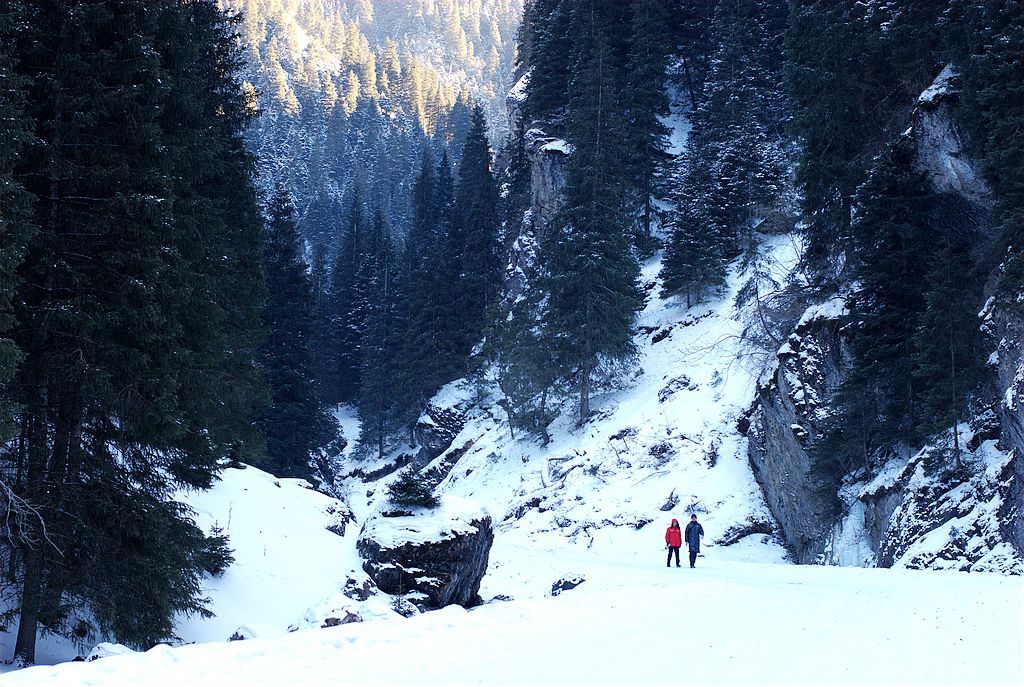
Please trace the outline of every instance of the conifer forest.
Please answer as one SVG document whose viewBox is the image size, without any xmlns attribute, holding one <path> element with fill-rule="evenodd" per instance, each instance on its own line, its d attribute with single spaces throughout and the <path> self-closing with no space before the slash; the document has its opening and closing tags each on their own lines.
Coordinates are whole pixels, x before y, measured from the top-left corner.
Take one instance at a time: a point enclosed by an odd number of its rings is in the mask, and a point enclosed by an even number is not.
<svg viewBox="0 0 1024 687">
<path fill-rule="evenodd" d="M 773 533 L 801 564 L 827 551 L 823 532 L 850 513 L 849 485 L 880 473 L 884 461 L 933 446 L 920 461 L 947 485 L 975 483 L 974 454 L 987 436 L 1011 456 L 996 527 L 1017 561 L 1024 542 L 1024 115 L 1024 2 L 995 0 L 0 0 L 0 626 L 14 641 L 6 662 L 35 664 L 38 638 L 52 634 L 89 647 L 107 639 L 141 650 L 178 638 L 175 618 L 212 616 L 203 581 L 230 568 L 235 558 L 229 534 L 200 526 L 181 494 L 211 489 L 225 469 L 245 464 L 344 500 L 353 481 L 401 475 L 392 493 L 436 508 L 447 475 L 478 439 L 453 430 L 436 451 L 425 438 L 454 383 L 471 390 L 463 408 L 492 408 L 487 425 L 540 452 L 602 424 L 615 393 L 638 383 L 652 345 L 704 317 L 740 274 L 749 275 L 733 299 L 743 313 L 743 364 L 761 369 L 704 455 L 712 467 L 724 442 L 747 441 Z M 789 502 L 769 465 L 782 452 L 800 457 L 801 500 Z M 763 247 L 784 235 L 800 248 L 786 282 L 773 276 Z M 645 329 L 644 313 L 666 302 L 689 319 Z M 655 401 L 697 388 L 679 368 Z M 841 300 L 829 317 L 804 314 Z M 606 440 L 629 451 L 633 434 Z"/>
</svg>

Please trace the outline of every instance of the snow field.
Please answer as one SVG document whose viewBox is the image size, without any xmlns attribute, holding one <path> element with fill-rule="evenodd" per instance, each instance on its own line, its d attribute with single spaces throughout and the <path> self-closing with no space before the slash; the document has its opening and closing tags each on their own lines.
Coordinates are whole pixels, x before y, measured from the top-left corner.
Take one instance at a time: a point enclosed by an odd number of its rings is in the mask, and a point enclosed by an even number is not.
<svg viewBox="0 0 1024 687">
<path fill-rule="evenodd" d="M 381 620 L 240 642 L 199 644 L 172 649 L 162 645 L 146 653 L 22 670 L 4 678 L 4 686 L 63 685 L 215 684 L 220 685 L 378 685 L 747 684 L 1021 684 L 1022 590 L 1021 580 L 996 575 L 753 564 L 716 559 L 712 553 L 698 560 L 698 568 L 665 569 L 655 551 L 648 561 L 608 559 L 584 552 L 545 563 L 573 567 L 587 578 L 581 585 L 554 598 L 543 596 L 491 603 L 469 611 L 453 607 L 403 620 Z"/>
</svg>

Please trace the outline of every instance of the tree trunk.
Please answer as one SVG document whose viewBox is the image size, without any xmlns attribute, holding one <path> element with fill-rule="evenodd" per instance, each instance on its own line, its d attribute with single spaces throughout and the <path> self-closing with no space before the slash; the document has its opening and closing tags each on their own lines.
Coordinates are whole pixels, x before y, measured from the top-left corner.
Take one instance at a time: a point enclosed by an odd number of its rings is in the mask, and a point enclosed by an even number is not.
<svg viewBox="0 0 1024 687">
<path fill-rule="evenodd" d="M 589 362 L 582 367 L 581 376 L 582 376 L 580 390 L 579 411 L 577 426 L 582 426 L 586 421 L 590 414 L 590 388 L 591 382 L 590 378 L 592 366 Z"/>
<path fill-rule="evenodd" d="M 14 662 L 21 666 L 30 666 L 35 664 L 36 640 L 42 602 L 42 588 L 43 554 L 40 543 L 38 548 L 24 548 L 24 574 L 18 632 L 14 654 Z"/>
</svg>

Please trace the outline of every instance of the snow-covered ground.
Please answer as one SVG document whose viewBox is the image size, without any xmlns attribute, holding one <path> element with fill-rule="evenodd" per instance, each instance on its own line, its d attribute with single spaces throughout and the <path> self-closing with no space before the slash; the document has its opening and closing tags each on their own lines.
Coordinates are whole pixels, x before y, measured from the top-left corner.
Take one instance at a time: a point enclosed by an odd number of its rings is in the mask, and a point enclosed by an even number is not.
<svg viewBox="0 0 1024 687">
<path fill-rule="evenodd" d="M 451 446 L 463 453 L 438 490 L 485 506 L 495 521 L 495 542 L 480 593 L 488 603 L 469 611 L 456 607 L 403 619 L 380 594 L 358 602 L 342 592 L 366 582 L 354 547 L 362 522 L 379 508 L 388 480 L 348 483 L 348 504 L 357 519 L 341 536 L 324 529 L 341 521 L 347 506 L 290 480 L 278 480 L 255 469 L 227 470 L 211 493 L 186 495 L 204 529 L 218 525 L 230 536 L 237 562 L 224 576 L 206 581 L 216 619 L 181 619 L 177 632 L 187 646 L 16 671 L 0 680 L 7 685 L 268 684 L 880 684 L 1024 684 L 1021 656 L 1024 594 L 1021 578 L 979 573 L 794 566 L 771 535 L 741 533 L 751 525 L 771 525 L 771 517 L 747 464 L 745 439 L 734 429 L 767 359 L 742 340 L 743 314 L 734 301 L 747 275 L 735 273 L 721 298 L 692 308 L 656 295 L 657 258 L 644 266 L 642 281 L 655 288 L 638 323 L 639 364 L 616 389 L 594 397 L 595 418 L 579 429 L 568 412 L 551 426 L 552 443 L 542 448 L 534 437 L 510 434 L 503 411 L 486 395 L 469 409 L 465 426 Z M 697 512 L 708 536 L 695 570 L 664 567 L 663 531 L 673 516 L 684 522 Z M 790 236 L 764 237 L 765 260 L 779 281 L 793 267 L 799 251 Z M 51 639 L 44 642 L 41 661 L 68 660 L 76 649 Z M 453 383 L 434 403 L 477 397 L 481 389 Z M 579 587 L 551 596 L 552 583 L 572 575 L 586 579 Z M 359 432 L 356 419 L 345 409 L 338 412 L 350 439 Z M 364 621 L 321 629 L 326 620 L 352 613 Z M 14 635 L 0 635 L 0 656 L 9 657 Z M 236 631 L 245 641 L 226 642 Z"/>
<path fill-rule="evenodd" d="M 22 670 L 3 679 L 5 687 L 36 685 L 239 685 L 346 685 L 767 684 L 1022 684 L 1021 580 L 995 575 L 739 563 L 729 554 L 712 549 L 695 570 L 660 567 L 661 552 L 654 546 L 643 558 L 579 552 L 529 556 L 532 563 L 518 566 L 536 572 L 517 585 L 499 568 L 500 588 L 522 594 L 511 601 L 490 603 L 469 611 L 456 606 L 407 619 L 379 620 L 331 628 L 300 631 L 282 637 L 171 648 L 159 646 L 146 653 Z M 587 577 L 581 585 L 554 598 L 539 593 L 544 571 L 567 566 Z"/>
</svg>

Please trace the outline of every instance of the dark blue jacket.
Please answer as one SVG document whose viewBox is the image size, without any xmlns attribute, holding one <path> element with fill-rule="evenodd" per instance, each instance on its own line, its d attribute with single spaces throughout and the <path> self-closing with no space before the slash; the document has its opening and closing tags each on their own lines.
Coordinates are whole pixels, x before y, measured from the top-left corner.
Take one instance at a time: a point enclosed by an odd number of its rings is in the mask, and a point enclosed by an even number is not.
<svg viewBox="0 0 1024 687">
<path fill-rule="evenodd" d="M 688 545 L 689 551 L 694 552 L 700 552 L 700 537 L 704 535 L 704 531 L 701 525 L 696 522 L 690 522 L 685 529 L 684 539 Z"/>
</svg>

